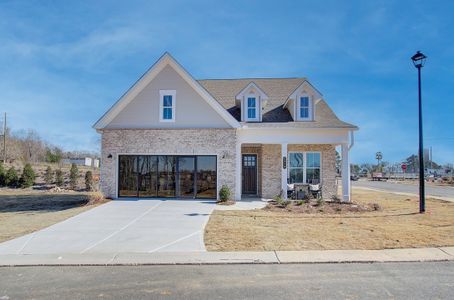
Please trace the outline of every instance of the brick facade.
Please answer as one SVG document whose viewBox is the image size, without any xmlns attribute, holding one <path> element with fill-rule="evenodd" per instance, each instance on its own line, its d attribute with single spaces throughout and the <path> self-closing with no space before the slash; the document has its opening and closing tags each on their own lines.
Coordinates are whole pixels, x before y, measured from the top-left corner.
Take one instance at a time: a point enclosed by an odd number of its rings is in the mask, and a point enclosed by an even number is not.
<svg viewBox="0 0 454 300">
<path fill-rule="evenodd" d="M 217 155 L 218 167 L 218 189 L 224 184 L 230 187 L 233 194 L 235 187 L 235 155 L 236 133 L 235 129 L 126 129 L 110 129 L 102 131 L 102 149 L 101 153 L 102 157 L 101 174 L 101 191 L 108 197 L 116 197 L 117 184 L 116 180 L 118 164 L 118 154 L 158 154 L 181 155 L 187 154 L 196 155 Z M 112 158 L 107 157 L 111 154 Z"/>
</svg>

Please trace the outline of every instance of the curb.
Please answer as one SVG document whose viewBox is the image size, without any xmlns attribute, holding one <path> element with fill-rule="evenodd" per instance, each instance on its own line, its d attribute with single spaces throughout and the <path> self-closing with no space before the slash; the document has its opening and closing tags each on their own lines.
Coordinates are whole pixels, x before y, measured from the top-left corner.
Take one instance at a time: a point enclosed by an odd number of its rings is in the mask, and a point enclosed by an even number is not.
<svg viewBox="0 0 454 300">
<path fill-rule="evenodd" d="M 0 267 L 27 266 L 121 266 L 154 265 L 213 265 L 236 264 L 305 264 L 328 263 L 374 263 L 397 262 L 419 262 L 454 261 L 454 247 L 441 247 L 439 248 L 419 248 L 372 250 L 343 250 L 277 251 L 255 252 L 178 252 L 168 253 L 164 252 L 146 253 L 92 253 L 76 254 L 72 253 L 60 254 L 6 254 L 0 255 Z"/>
</svg>

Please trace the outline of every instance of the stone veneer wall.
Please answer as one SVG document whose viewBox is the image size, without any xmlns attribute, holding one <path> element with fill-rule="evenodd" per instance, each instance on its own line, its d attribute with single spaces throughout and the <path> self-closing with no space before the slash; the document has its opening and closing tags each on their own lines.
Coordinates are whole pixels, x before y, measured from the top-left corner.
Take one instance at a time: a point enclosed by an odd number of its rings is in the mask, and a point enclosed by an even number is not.
<svg viewBox="0 0 454 300">
<path fill-rule="evenodd" d="M 263 144 L 262 147 L 262 197 L 264 198 L 271 199 L 275 196 L 279 194 L 281 190 L 281 144 Z"/>
<path fill-rule="evenodd" d="M 335 147 L 334 145 L 316 144 L 289 144 L 287 151 L 299 151 L 303 152 L 308 151 L 314 151 L 321 152 L 321 158 L 322 194 L 325 199 L 330 199 L 332 195 L 337 195 L 336 176 L 336 162 Z M 265 144 L 262 147 L 262 198 L 272 198 L 280 193 L 281 189 L 281 145 Z"/>
<path fill-rule="evenodd" d="M 145 154 L 156 155 L 160 154 L 179 155 L 189 154 L 194 155 L 217 155 L 218 167 L 217 173 L 218 179 L 218 190 L 223 185 L 228 185 L 233 194 L 235 190 L 235 156 L 236 134 L 235 129 L 175 129 L 171 130 L 167 129 L 107 129 L 102 131 L 101 182 L 100 181 L 101 191 L 108 197 L 116 198 L 117 186 L 116 177 L 118 165 L 118 154 Z M 112 154 L 112 158 L 107 158 L 108 154 Z"/>
<path fill-rule="evenodd" d="M 301 144 L 302 145 L 288 144 L 288 151 L 299 151 L 303 152 L 308 151 L 312 151 L 321 152 L 321 173 L 322 195 L 324 199 L 330 199 L 333 195 L 337 195 L 336 176 L 336 151 L 334 145 L 324 144 L 307 145 Z"/>
</svg>

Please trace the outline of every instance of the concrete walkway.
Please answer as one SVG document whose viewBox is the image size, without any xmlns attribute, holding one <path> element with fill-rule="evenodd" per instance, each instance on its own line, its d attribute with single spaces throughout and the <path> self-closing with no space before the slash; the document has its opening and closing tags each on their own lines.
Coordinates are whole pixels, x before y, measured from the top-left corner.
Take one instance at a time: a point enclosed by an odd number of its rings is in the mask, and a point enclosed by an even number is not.
<svg viewBox="0 0 454 300">
<path fill-rule="evenodd" d="M 414 262 L 437 261 L 454 261 L 454 247 L 444 247 L 440 248 L 420 248 L 376 250 L 342 250 L 308 251 L 278 251 L 256 252 L 175 252 L 133 253 L 96 253 L 74 254 L 42 254 L 26 255 L 20 254 L 0 255 L 0 266 L 22 266 L 45 265 L 156 265 L 195 264 L 274 264 L 297 263 L 362 263 L 385 262 Z"/>
</svg>

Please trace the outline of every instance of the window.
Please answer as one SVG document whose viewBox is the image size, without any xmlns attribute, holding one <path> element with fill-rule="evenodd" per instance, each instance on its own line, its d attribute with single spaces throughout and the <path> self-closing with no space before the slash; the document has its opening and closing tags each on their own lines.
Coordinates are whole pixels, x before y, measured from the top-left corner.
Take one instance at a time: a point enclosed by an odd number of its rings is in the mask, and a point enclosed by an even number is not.
<svg viewBox="0 0 454 300">
<path fill-rule="evenodd" d="M 305 183 L 316 184 L 320 183 L 321 178 L 320 171 L 321 160 L 321 156 L 319 152 L 289 152 L 289 158 L 288 179 L 289 183 Z"/>
<path fill-rule="evenodd" d="M 174 122 L 175 120 L 175 109 L 176 95 L 176 91 L 172 90 L 160 90 L 160 101 L 159 120 L 162 122 Z"/>
<path fill-rule="evenodd" d="M 300 97 L 299 115 L 300 119 L 309 119 L 310 117 L 310 103 L 309 98 L 308 96 L 307 96 Z"/>
<path fill-rule="evenodd" d="M 250 120 L 256 120 L 257 118 L 257 102 L 255 97 L 248 97 L 247 100 L 247 119 Z"/>
</svg>

